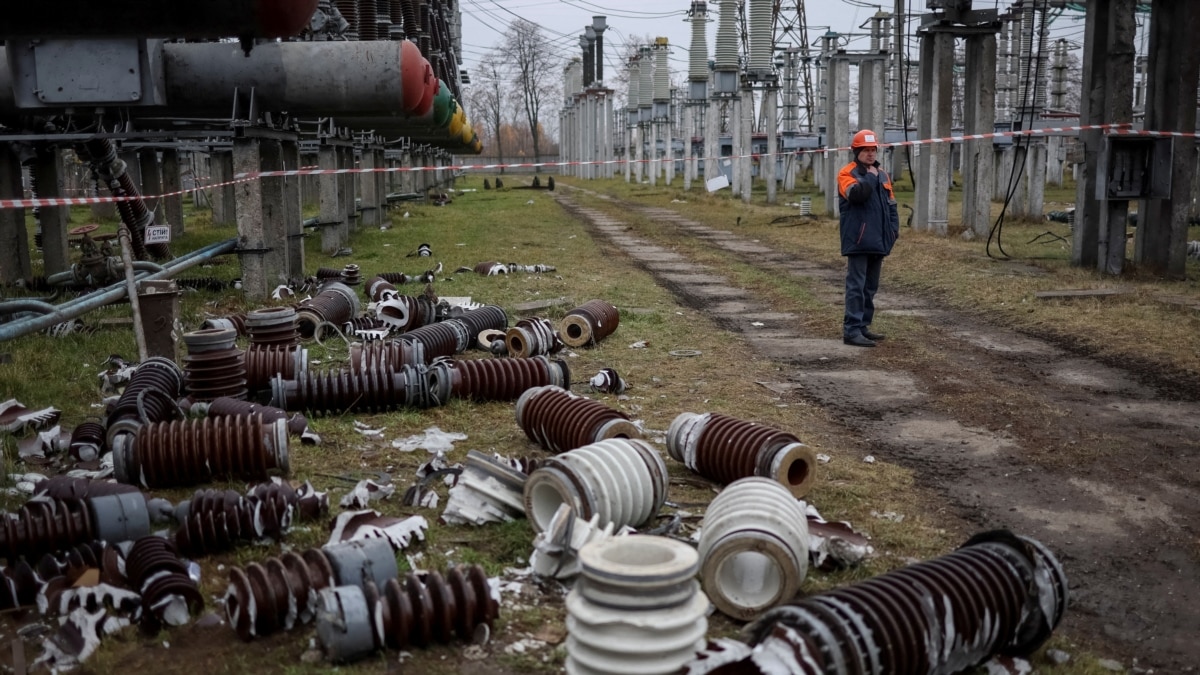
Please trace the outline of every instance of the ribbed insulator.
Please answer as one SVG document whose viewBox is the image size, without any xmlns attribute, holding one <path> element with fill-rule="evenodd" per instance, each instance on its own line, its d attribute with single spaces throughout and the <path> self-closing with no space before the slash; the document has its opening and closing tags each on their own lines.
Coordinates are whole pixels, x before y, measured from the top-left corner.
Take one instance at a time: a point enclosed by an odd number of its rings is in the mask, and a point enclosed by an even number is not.
<svg viewBox="0 0 1200 675">
<path fill-rule="evenodd" d="M 476 264 L 473 269 L 478 274 L 485 276 L 494 276 L 508 273 L 508 269 L 506 265 L 502 263 L 494 261 L 489 261 Z"/>
<path fill-rule="evenodd" d="M 184 359 L 186 389 L 193 400 L 207 401 L 224 396 L 243 399 L 247 396 L 247 373 L 244 352 L 235 346 L 236 332 L 230 329 L 203 329 L 183 334 L 189 354 Z"/>
<path fill-rule="evenodd" d="M 630 111 L 635 111 L 639 108 L 640 92 L 640 70 L 641 66 L 640 61 L 637 57 L 632 57 L 628 67 L 628 82 L 627 101 L 626 108 Z"/>
<path fill-rule="evenodd" d="M 136 486 L 102 480 L 96 480 L 65 475 L 58 475 L 34 483 L 34 495 L 44 495 L 55 500 L 81 500 L 90 498 L 116 494 L 141 493 Z"/>
<path fill-rule="evenodd" d="M 138 189 L 128 174 L 125 163 L 116 157 L 115 145 L 108 139 L 93 139 L 84 144 L 83 153 L 90 161 L 93 168 L 105 183 L 114 197 L 126 197 L 115 203 L 122 220 L 132 234 L 130 238 L 134 256 L 138 259 L 145 259 L 148 253 L 156 259 L 172 258 L 169 248 L 166 244 L 155 244 L 145 245 L 144 240 L 146 227 L 153 224 L 153 215 L 148 211 L 145 203 Z"/>
<path fill-rule="evenodd" d="M 404 22 L 401 0 L 388 0 L 390 18 L 393 25 L 398 25 L 402 26 Z"/>
<path fill-rule="evenodd" d="M 318 280 L 340 280 L 342 276 L 342 270 L 335 268 L 326 268 L 322 267 L 317 269 L 314 275 Z"/>
<path fill-rule="evenodd" d="M 517 320 L 516 325 L 506 331 L 506 345 L 510 356 L 517 357 L 529 357 L 552 354 L 563 349 L 563 342 L 553 324 L 547 319 L 536 317 Z"/>
<path fill-rule="evenodd" d="M 742 0 L 719 0 L 719 18 L 716 36 L 714 67 L 719 70 L 736 70 L 738 66 L 738 8 Z"/>
<path fill-rule="evenodd" d="M 413 278 L 406 274 L 401 272 L 383 272 L 378 274 L 378 277 L 392 284 L 404 284 L 413 280 Z"/>
<path fill-rule="evenodd" d="M 251 345 L 292 345 L 298 343 L 299 335 L 297 328 L 297 316 L 295 308 L 288 306 L 254 309 L 245 316 L 245 324 L 248 332 Z"/>
<path fill-rule="evenodd" d="M 418 343 L 422 345 L 425 357 L 429 363 L 441 357 L 449 357 L 465 350 L 475 336 L 467 333 L 465 328 L 460 322 L 444 321 L 415 328 L 399 336 L 399 341 Z"/>
<path fill-rule="evenodd" d="M 199 555 L 219 552 L 231 548 L 239 542 L 266 539 L 279 539 L 290 527 L 294 517 L 303 516 L 312 519 L 321 513 L 321 500 L 311 493 L 304 502 L 300 494 L 286 482 L 279 481 L 259 484 L 245 497 L 232 490 L 198 490 L 186 505 L 181 504 L 179 510 L 186 512 L 175 535 L 175 544 L 184 555 Z"/>
<path fill-rule="evenodd" d="M 299 305 L 297 309 L 297 317 L 298 329 L 302 337 L 309 338 L 316 336 L 319 327 L 327 322 L 336 326 L 340 326 L 358 314 L 360 310 L 360 303 L 356 294 L 351 288 L 339 282 L 330 281 L 323 284 L 317 295 Z"/>
<path fill-rule="evenodd" d="M 376 18 L 375 13 L 375 0 L 357 0 L 357 12 L 358 40 L 377 40 L 375 22 Z"/>
<path fill-rule="evenodd" d="M 542 386 L 528 389 L 519 398 L 516 405 L 516 421 L 530 439 L 547 451 L 559 453 L 610 438 L 642 438 L 641 433 L 625 413 L 611 408 L 598 401 L 576 395 L 562 388 L 553 386 Z"/>
<path fill-rule="evenodd" d="M 346 39 L 351 40 L 359 40 L 358 25 L 358 0 L 334 0 L 334 4 L 342 16 L 349 24 L 345 34 Z"/>
<path fill-rule="evenodd" d="M 195 277 L 193 278 L 176 278 L 175 280 L 178 287 L 196 290 L 202 290 L 214 292 L 221 292 L 229 288 L 229 282 L 212 277 Z"/>
<path fill-rule="evenodd" d="M 748 13 L 749 49 L 748 65 L 751 70 L 758 71 L 769 71 L 772 67 L 772 60 L 774 52 L 773 18 L 774 6 L 774 0 L 749 0 Z"/>
<path fill-rule="evenodd" d="M 5 611 L 25 607 L 31 607 L 35 605 L 38 596 L 45 585 L 44 580 L 52 578 L 41 574 L 40 569 L 36 571 L 26 560 L 20 559 L 0 571 L 0 610 Z M 52 556 L 47 556 L 43 559 L 55 560 Z"/>
<path fill-rule="evenodd" d="M 709 77 L 708 56 L 708 50 L 706 34 L 707 16 L 707 3 L 703 0 L 694 0 L 691 5 L 690 19 L 691 25 L 691 38 L 689 54 L 689 80 L 695 82 L 707 82 Z"/>
<path fill-rule="evenodd" d="M 503 308 L 493 305 L 487 305 L 464 311 L 448 321 L 459 321 L 464 325 L 468 334 L 472 336 L 477 336 L 485 330 L 505 330 L 508 325 L 508 317 Z"/>
<path fill-rule="evenodd" d="M 422 326 L 433 324 L 436 320 L 436 304 L 426 297 L 416 297 L 396 294 L 377 303 L 375 310 L 377 317 L 393 330 L 399 332 L 406 332 Z"/>
<path fill-rule="evenodd" d="M 455 397 L 481 401 L 516 400 L 527 390 L 533 387 L 555 385 L 565 389 L 570 387 L 569 370 L 565 362 L 561 360 L 552 361 L 543 356 L 527 358 L 507 358 L 462 360 L 434 364 L 431 369 L 436 375 L 437 382 L 433 387 L 438 390 L 445 379 L 449 382 L 449 393 Z"/>
<path fill-rule="evenodd" d="M 395 340 L 387 341 L 360 343 L 352 343 L 350 351 L 351 370 L 360 371 L 366 368 L 382 368 L 386 372 L 393 372 L 406 365 L 426 365 L 428 361 L 425 356 L 424 345 L 419 342 Z"/>
<path fill-rule="evenodd" d="M 251 344 L 244 354 L 247 388 L 253 393 L 270 387 L 270 380 L 279 374 L 285 379 L 294 379 L 297 373 L 302 372 L 307 368 L 308 350 L 295 345 L 259 345 Z"/>
<path fill-rule="evenodd" d="M 791 433 L 753 422 L 745 421 L 717 413 L 698 414 L 685 412 L 676 417 L 668 431 L 667 446 L 670 456 L 702 476 L 724 484 L 749 476 L 760 476 L 773 479 L 784 485 L 798 498 L 807 494 L 815 480 L 816 454 Z"/>
<path fill-rule="evenodd" d="M 126 451 L 114 453 L 114 468 L 117 479 L 126 483 L 139 483 L 146 487 L 187 486 L 223 478 L 250 480 L 263 480 L 275 473 L 286 475 L 289 470 L 287 425 L 282 419 L 268 424 L 258 415 L 217 417 L 149 424 L 141 428 Z"/>
<path fill-rule="evenodd" d="M 647 46 L 640 48 L 640 61 L 641 65 L 639 73 L 640 82 L 638 90 L 639 96 L 639 108 L 646 108 L 651 107 L 654 99 L 654 78 L 655 74 L 651 48 Z"/>
<path fill-rule="evenodd" d="M 640 672 L 677 673 L 704 644 L 709 604 L 694 578 L 697 570 L 697 553 L 688 544 L 663 537 L 644 535 L 628 535 L 586 544 L 579 553 L 583 574 L 567 597 L 567 672 L 621 675 L 635 671 L 635 665 L 653 664 L 653 668 L 643 668 Z"/>
<path fill-rule="evenodd" d="M 179 616 L 168 612 L 172 604 L 172 596 L 182 600 L 190 613 L 196 613 L 204 607 L 204 600 L 195 580 L 189 575 L 187 567 L 179 558 L 178 552 L 169 540 L 156 536 L 146 536 L 135 541 L 125 558 L 125 570 L 130 586 L 142 595 L 142 612 L 141 625 L 144 630 L 154 632 L 165 622 L 175 626 L 188 620 L 187 615 Z"/>
<path fill-rule="evenodd" d="M 201 325 L 201 329 L 219 329 L 232 328 L 240 338 L 248 335 L 248 330 L 245 324 L 246 313 L 237 313 L 239 314 L 228 315 L 224 317 L 216 317 L 205 320 Z"/>
<path fill-rule="evenodd" d="M 436 643 L 449 643 L 456 638 L 470 641 L 479 625 L 491 627 L 499 611 L 499 604 L 491 592 L 485 571 L 479 565 L 452 567 L 444 576 L 434 571 L 422 574 L 408 573 L 403 582 L 390 578 L 381 589 L 369 583 L 366 588 L 343 586 L 322 590 L 317 632 L 326 655 L 335 662 L 353 661 L 384 647 L 399 650 L 411 646 L 426 647 Z"/>
<path fill-rule="evenodd" d="M 656 64 L 654 73 L 653 96 L 653 101 L 666 102 L 670 100 L 670 71 L 668 59 L 669 55 L 669 46 L 665 41 L 655 45 L 654 51 Z"/>
<path fill-rule="evenodd" d="M 398 294 L 398 290 L 394 284 L 381 276 L 376 276 L 367 282 L 367 295 L 372 301 L 378 302 L 392 295 Z"/>
<path fill-rule="evenodd" d="M 598 299 L 589 301 L 571 311 L 563 318 L 559 332 L 562 340 L 569 346 L 577 348 L 593 345 L 615 332 L 619 324 L 619 311 L 610 303 Z"/>
<path fill-rule="evenodd" d="M 649 443 L 638 439 L 609 439 L 548 458 L 529 476 L 524 489 L 526 513 L 535 531 L 540 532 L 550 521 L 561 504 L 568 504 L 580 518 L 586 521 L 597 515 L 601 526 L 611 523 L 617 528 L 626 525 L 637 527 L 654 517 L 665 500 L 667 485 L 666 467 L 658 453 Z"/>
<path fill-rule="evenodd" d="M 356 264 L 346 264 L 341 271 L 340 279 L 342 283 L 348 286 L 355 286 L 361 284 L 362 280 L 360 266 Z M 362 0 L 365 2 L 374 0 Z M 378 38 L 369 38 L 373 40 Z"/>
<path fill-rule="evenodd" d="M 738 620 L 748 621 L 770 608 L 791 600 L 799 590 L 808 570 L 809 540 L 805 505 L 780 484 L 767 478 L 747 477 L 731 483 L 709 504 L 702 522 L 698 550 L 701 561 L 701 581 L 707 595 L 720 611 Z"/>
<path fill-rule="evenodd" d="M 183 395 L 184 373 L 173 361 L 160 357 L 150 357 L 138 365 L 131 378 L 106 420 L 106 441 L 109 448 L 114 448 L 114 440 L 119 434 L 135 432 L 143 423 L 161 422 L 173 419 L 180 413 L 175 402 Z"/>
<path fill-rule="evenodd" d="M 774 653 L 803 668 L 791 672 L 813 675 L 834 672 L 887 673 L 897 675 L 964 672 L 996 655 L 1028 656 L 1045 642 L 1059 622 L 1067 604 L 1067 580 L 1056 558 L 1038 542 L 1001 530 L 977 535 L 955 552 L 933 560 L 909 565 L 862 582 L 811 596 L 798 603 L 772 609 L 746 629 L 753 645 L 763 645 L 754 653 Z M 750 666 L 750 657 L 741 662 Z"/>
<path fill-rule="evenodd" d="M 387 323 L 378 318 L 369 316 L 360 316 L 352 319 L 343 325 L 343 331 L 348 336 L 355 335 L 364 339 L 372 339 L 360 333 L 368 333 L 372 331 L 379 331 L 390 332 L 391 330 Z"/>
<path fill-rule="evenodd" d="M 105 439 L 105 427 L 101 422 L 89 421 L 78 424 L 72 432 L 68 450 L 71 457 L 78 461 L 88 462 L 97 459 L 104 454 L 106 448 Z"/>
<path fill-rule="evenodd" d="M 96 539 L 90 508 L 85 500 L 56 500 L 45 498 L 30 500 L 14 513 L 0 514 L 0 557 L 13 562 L 20 556 L 31 558 Z"/>
<path fill-rule="evenodd" d="M 106 549 L 111 546 L 99 541 L 91 541 L 72 546 L 58 553 L 47 553 L 41 557 L 36 566 L 37 574 L 44 580 L 48 580 L 58 577 L 64 577 L 73 582 L 89 569 L 100 569 L 104 564 Z M 14 565 L 4 571 L 7 577 Z M 0 606 L 4 603 L 0 599 Z"/>
<path fill-rule="evenodd" d="M 289 410 L 303 410 L 316 415 L 337 414 L 350 411 L 374 413 L 391 411 L 405 406 L 424 407 L 428 405 L 428 386 L 424 373 L 424 366 L 404 366 L 393 368 L 377 363 L 354 371 L 304 372 L 299 374 L 296 379 L 288 381 L 277 377 L 272 383 L 272 405 Z"/>
</svg>

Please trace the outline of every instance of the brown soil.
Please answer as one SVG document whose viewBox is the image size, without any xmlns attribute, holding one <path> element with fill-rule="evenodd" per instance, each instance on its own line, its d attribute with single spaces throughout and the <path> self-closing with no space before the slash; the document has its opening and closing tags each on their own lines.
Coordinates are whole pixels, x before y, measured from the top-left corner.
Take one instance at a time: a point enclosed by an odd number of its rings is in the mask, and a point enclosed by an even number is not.
<svg viewBox="0 0 1200 675">
<path fill-rule="evenodd" d="M 1041 541 L 1058 555 L 1071 581 L 1070 608 L 1059 631 L 1093 648 L 1098 654 L 1162 672 L 1191 672 L 1200 661 L 1200 570 L 1196 490 L 1200 477 L 1200 409 L 1195 384 L 1179 374 L 1138 364 L 1102 363 L 1075 348 L 1068 337 L 1027 335 L 946 310 L 888 285 L 886 262 L 874 329 L 886 332 L 890 317 L 914 317 L 918 326 L 869 350 L 843 346 L 836 324 L 818 334 L 806 331 L 796 309 L 777 302 L 769 305 L 730 285 L 719 269 L 697 264 L 639 237 L 605 210 L 582 208 L 560 191 L 560 202 L 586 221 L 594 234 L 636 260 L 687 304 L 710 314 L 721 326 L 740 334 L 761 355 L 779 362 L 787 375 L 771 385 L 778 392 L 823 407 L 876 458 L 914 469 L 920 483 L 945 499 L 938 509 L 979 529 L 1006 528 Z M 620 211 L 674 224 L 681 233 L 760 267 L 813 281 L 816 297 L 832 305 L 841 303 L 842 270 L 815 265 L 728 232 L 709 228 L 669 211 L 619 202 Z"/>
</svg>

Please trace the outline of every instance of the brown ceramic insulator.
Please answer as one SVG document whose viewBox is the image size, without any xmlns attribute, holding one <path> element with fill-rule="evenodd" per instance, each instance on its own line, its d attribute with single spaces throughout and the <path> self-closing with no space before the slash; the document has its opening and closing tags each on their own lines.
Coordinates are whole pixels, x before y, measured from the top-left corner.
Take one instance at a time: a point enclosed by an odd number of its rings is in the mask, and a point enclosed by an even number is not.
<svg viewBox="0 0 1200 675">
<path fill-rule="evenodd" d="M 95 539 L 90 508 L 84 500 L 62 500 L 38 499 L 27 502 L 14 513 L 0 514 L 0 557 L 14 562 L 19 556 L 35 557 Z"/>
<path fill-rule="evenodd" d="M 192 556 L 218 552 L 232 548 L 238 542 L 259 539 L 261 534 L 257 531 L 253 505 L 234 490 L 200 490 L 193 495 L 188 505 L 187 515 L 174 534 L 174 544 L 182 554 Z"/>
<path fill-rule="evenodd" d="M 547 320 L 543 318 L 525 318 L 517 321 L 516 325 L 506 331 L 506 343 L 509 355 L 516 357 L 528 357 L 551 354 L 563 349 L 563 343 L 553 325 Z"/>
<path fill-rule="evenodd" d="M 529 438 L 544 449 L 554 453 L 564 452 L 610 438 L 642 438 L 641 433 L 625 413 L 611 408 L 598 401 L 575 395 L 561 387 L 545 386 L 528 389 L 521 395 L 516 407 L 517 423 L 526 433 Z"/>
<path fill-rule="evenodd" d="M 187 566 L 181 561 L 174 545 L 167 539 L 156 536 L 145 536 L 135 541 L 125 558 L 125 571 L 130 586 L 142 595 L 142 612 L 141 627 L 148 632 L 161 628 L 162 614 L 166 609 L 164 601 L 168 596 L 178 596 L 184 599 L 193 614 L 204 607 L 204 600 L 195 582 L 188 574 Z"/>
<path fill-rule="evenodd" d="M 462 338 L 464 330 L 460 325 L 456 325 L 448 321 L 444 321 L 415 328 L 398 337 L 400 341 L 420 343 L 423 347 L 425 356 L 429 363 L 438 358 L 452 356 L 461 351 L 460 346 L 465 342 Z"/>
<path fill-rule="evenodd" d="M 701 416 L 685 412 L 677 418 L 668 434 L 668 450 L 672 457 L 684 463 L 702 476 L 723 483 L 729 483 L 748 476 L 760 476 L 777 480 L 799 498 L 805 496 L 815 482 L 816 454 L 791 433 L 758 423 L 741 420 L 717 413 Z M 690 431 L 682 432 L 683 427 L 691 427 Z"/>
<path fill-rule="evenodd" d="M 342 269 L 328 268 L 321 267 L 316 270 L 315 275 L 316 278 L 321 280 L 330 279 L 340 279 L 342 276 Z"/>
<path fill-rule="evenodd" d="M 402 295 L 394 295 L 378 303 L 375 310 L 379 318 L 389 327 L 398 332 L 407 332 L 423 326 L 433 324 L 436 319 L 436 305 L 427 298 Z"/>
<path fill-rule="evenodd" d="M 248 335 L 248 329 L 245 322 L 246 318 L 246 313 L 237 313 L 207 320 L 201 323 L 201 329 L 210 329 L 226 327 L 232 327 L 240 338 Z"/>
<path fill-rule="evenodd" d="M 391 328 L 382 320 L 378 318 L 369 316 L 361 316 L 352 319 L 344 325 L 344 331 L 348 334 L 358 333 L 360 331 L 365 331 Z"/>
<path fill-rule="evenodd" d="M 108 495 L 140 492 L 136 486 L 106 481 L 72 477 L 65 475 L 58 475 L 36 483 L 34 487 L 35 494 L 44 494 L 51 499 L 64 500 L 77 500 Z"/>
<path fill-rule="evenodd" d="M 375 597 L 382 605 L 380 614 L 375 607 L 371 608 L 373 616 L 382 616 L 382 622 L 376 621 L 376 628 L 382 628 L 382 635 L 377 635 L 377 640 L 391 649 L 404 649 L 410 646 L 426 647 L 434 643 L 450 643 L 456 636 L 461 640 L 471 640 L 478 625 L 484 624 L 490 628 L 499 611 L 498 604 L 491 594 L 486 574 L 480 565 L 454 567 L 448 571 L 445 577 L 434 571 L 422 576 L 409 572 L 403 582 L 392 578 Z"/>
<path fill-rule="evenodd" d="M 367 282 L 366 288 L 368 297 L 375 302 L 379 302 L 389 295 L 398 294 L 398 290 L 392 282 L 380 276 L 376 276 Z"/>
<path fill-rule="evenodd" d="M 614 332 L 619 324 L 619 313 L 616 307 L 602 300 L 591 300 L 572 310 L 563 318 L 559 332 L 563 342 L 572 347 L 578 348 L 593 345 Z"/>
<path fill-rule="evenodd" d="M 189 344 L 189 355 L 184 357 L 185 379 L 186 388 L 191 398 L 197 401 L 210 401 L 219 397 L 228 397 L 238 399 L 245 399 L 248 393 L 247 374 L 244 351 L 235 346 L 194 352 Z"/>
<path fill-rule="evenodd" d="M 140 192 L 127 171 L 123 171 L 116 177 L 116 181 L 119 185 L 119 193 L 110 182 L 110 190 L 113 190 L 114 196 L 124 196 L 132 198 L 118 201 L 118 209 L 121 213 L 123 222 L 128 225 L 131 231 L 136 231 L 132 238 L 140 243 L 144 243 L 144 229 L 147 224 L 152 225 L 154 221 L 146 206 Z M 157 244 L 144 244 L 145 250 L 150 256 L 156 260 L 168 259 L 172 257 L 169 246 L 158 242 Z M 121 205 L 126 205 L 128 213 L 121 209 Z"/>
<path fill-rule="evenodd" d="M 374 40 L 379 39 L 376 32 L 376 11 L 375 0 L 358 0 L 357 13 L 358 11 L 358 18 L 359 40 Z"/>
<path fill-rule="evenodd" d="M 229 282 L 212 277 L 192 277 L 190 278 L 176 278 L 175 280 L 178 287 L 215 292 L 220 292 L 229 288 Z"/>
<path fill-rule="evenodd" d="M 79 544 L 68 548 L 58 553 L 47 553 L 40 558 L 36 567 L 38 575 L 44 580 L 62 576 L 66 577 L 72 583 L 90 568 L 99 569 L 102 563 L 105 546 L 103 542 L 93 541 Z"/>
<path fill-rule="evenodd" d="M 409 282 L 412 278 L 408 275 L 401 272 L 384 272 L 379 273 L 378 277 L 392 284 L 403 284 Z"/>
<path fill-rule="evenodd" d="M 31 607 L 36 604 L 38 594 L 42 592 L 45 585 L 44 581 L 53 578 L 42 574 L 40 566 L 36 572 L 23 558 L 9 565 L 0 572 L 0 610 L 8 610 L 26 607 Z"/>
<path fill-rule="evenodd" d="M 247 493 L 247 499 L 253 502 L 273 502 L 272 510 L 282 512 L 285 506 L 291 508 L 293 516 L 302 520 L 311 521 L 320 518 L 328 509 L 327 497 L 322 493 L 317 493 L 309 484 L 298 491 L 285 481 L 273 481 L 259 484 Z"/>
<path fill-rule="evenodd" d="M 769 640 L 775 643 L 769 651 L 788 649 L 811 654 L 827 668 L 801 672 L 883 672 L 897 674 L 960 671 L 978 665 L 995 655 L 1028 656 L 1046 640 L 1065 610 L 1065 578 L 1054 556 L 1046 558 L 1040 545 L 1003 531 L 980 534 L 957 551 L 933 560 L 912 564 L 862 582 L 808 597 L 801 602 L 772 609 L 747 628 L 753 646 Z"/>
<path fill-rule="evenodd" d="M 360 307 L 357 297 L 352 289 L 338 281 L 331 281 L 324 284 L 316 295 L 300 304 L 297 309 L 297 325 L 300 335 L 304 338 L 311 338 L 315 336 L 320 325 L 325 322 L 339 327 L 356 315 Z"/>
<path fill-rule="evenodd" d="M 454 396 L 478 401 L 515 400 L 526 390 L 535 387 L 554 384 L 559 386 L 569 387 L 569 374 L 565 362 L 559 361 L 552 362 L 543 356 L 527 358 L 504 358 L 461 360 L 451 363 L 451 392 Z M 562 379 L 568 380 L 564 386 Z"/>
<path fill-rule="evenodd" d="M 105 435 L 105 427 L 101 422 L 89 421 L 81 423 L 73 429 L 68 449 L 69 456 L 78 461 L 92 461 L 104 454 L 106 448 Z"/>
<path fill-rule="evenodd" d="M 403 373 L 378 366 L 351 371 L 302 372 L 290 382 L 283 406 L 290 410 L 303 410 L 316 415 L 337 414 L 349 411 L 376 413 L 394 410 L 407 404 L 407 379 Z"/>
<path fill-rule="evenodd" d="M 173 361 L 159 357 L 151 357 L 138 366 L 108 417 L 105 425 L 107 445 L 111 448 L 114 435 L 123 431 L 132 431 L 143 423 L 167 421 L 176 417 L 180 413 L 176 403 L 183 391 L 184 373 Z"/>
<path fill-rule="evenodd" d="M 187 486 L 223 478 L 249 480 L 263 480 L 273 473 L 288 474 L 287 425 L 282 421 L 265 424 L 259 415 L 211 417 L 145 425 L 135 434 L 124 472 L 118 472 L 139 481 L 146 487 Z"/>
<path fill-rule="evenodd" d="M 423 343 L 415 341 L 407 341 L 395 340 L 352 344 L 350 353 L 351 369 L 357 371 L 370 367 L 379 367 L 389 370 L 394 371 L 405 365 L 425 365 L 431 360 L 426 358 Z"/>
<path fill-rule="evenodd" d="M 282 419 L 286 421 L 288 432 L 293 436 L 302 434 L 308 427 L 307 419 L 300 413 L 290 413 L 280 408 L 229 398 L 224 397 L 212 400 L 209 404 L 207 415 L 216 417 L 225 416 L 245 416 L 260 415 L 265 425 Z"/>
<path fill-rule="evenodd" d="M 307 350 L 295 345 L 260 345 L 250 344 L 243 356 L 246 375 L 246 386 L 249 391 L 256 392 L 269 387 L 271 378 L 281 374 L 285 379 L 293 379 L 297 371 L 304 369 Z"/>
<path fill-rule="evenodd" d="M 486 329 L 505 331 L 508 326 L 508 318 L 503 308 L 493 305 L 487 305 L 464 312 L 451 320 L 461 322 L 471 336 L 477 336 Z"/>
<path fill-rule="evenodd" d="M 388 0 L 389 12 L 391 21 L 394 25 L 401 26 L 403 25 L 403 14 L 401 6 L 401 0 Z"/>
<path fill-rule="evenodd" d="M 356 264 L 346 264 L 341 271 L 340 279 L 342 283 L 348 286 L 355 286 L 361 284 L 362 280 L 360 267 Z"/>
<path fill-rule="evenodd" d="M 297 344 L 300 336 L 297 327 L 297 317 L 296 308 L 289 306 L 280 306 L 253 310 L 246 315 L 245 324 L 249 334 L 250 345 L 282 345 L 287 346 Z"/>
<path fill-rule="evenodd" d="M 301 554 L 287 552 L 277 558 L 270 558 L 264 564 L 252 563 L 244 569 L 235 567 L 230 570 L 230 582 L 225 603 L 227 617 L 230 624 L 242 639 L 248 641 L 257 636 L 264 636 L 292 626 L 297 621 L 305 623 L 312 619 L 314 600 L 318 591 L 333 584 L 335 575 L 327 557 L 321 549 L 311 548 Z"/>
<path fill-rule="evenodd" d="M 507 268 L 504 264 L 496 261 L 487 261 L 476 264 L 473 269 L 478 274 L 486 276 L 490 276 L 496 274 L 507 274 Z"/>
</svg>

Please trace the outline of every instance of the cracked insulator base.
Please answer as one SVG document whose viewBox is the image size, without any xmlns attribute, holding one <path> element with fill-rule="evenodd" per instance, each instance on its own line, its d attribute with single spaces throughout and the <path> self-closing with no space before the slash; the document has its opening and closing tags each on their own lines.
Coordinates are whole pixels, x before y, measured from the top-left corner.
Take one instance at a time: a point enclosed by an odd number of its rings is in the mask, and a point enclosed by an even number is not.
<svg viewBox="0 0 1200 675">
<path fill-rule="evenodd" d="M 602 300 L 592 300 L 572 310 L 561 320 L 559 332 L 562 340 L 570 347 L 577 348 L 593 345 L 615 332 L 619 324 L 619 312 L 615 306 Z"/>
</svg>

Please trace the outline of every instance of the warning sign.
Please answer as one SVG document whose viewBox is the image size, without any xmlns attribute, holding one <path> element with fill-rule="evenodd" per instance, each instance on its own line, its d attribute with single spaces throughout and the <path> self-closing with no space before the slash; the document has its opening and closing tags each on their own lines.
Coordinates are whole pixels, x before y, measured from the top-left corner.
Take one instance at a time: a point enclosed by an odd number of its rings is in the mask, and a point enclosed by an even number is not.
<svg viewBox="0 0 1200 675">
<path fill-rule="evenodd" d="M 146 228 L 144 242 L 147 244 L 158 244 L 169 243 L 171 238 L 170 226 L 150 226 Z"/>
</svg>

